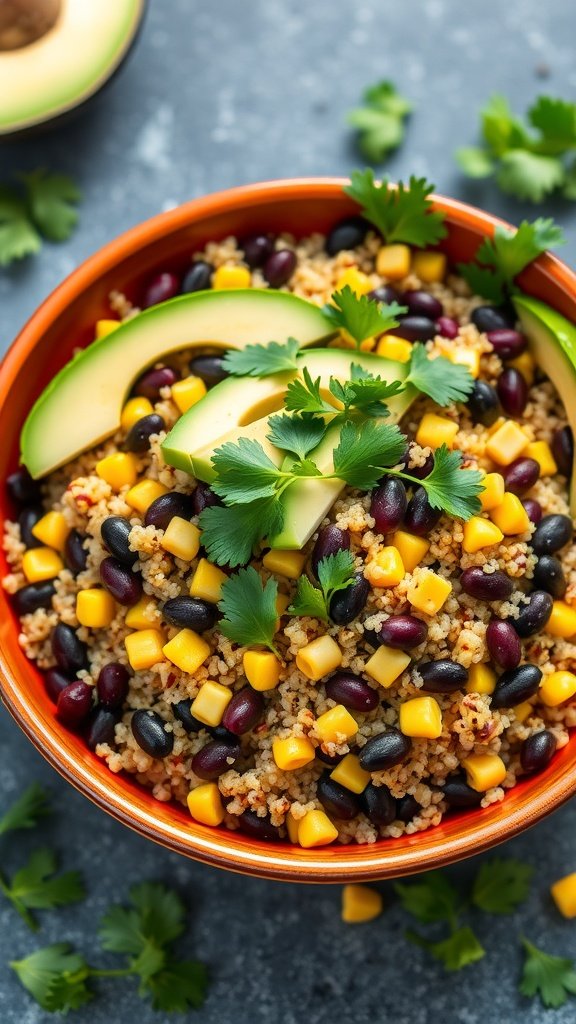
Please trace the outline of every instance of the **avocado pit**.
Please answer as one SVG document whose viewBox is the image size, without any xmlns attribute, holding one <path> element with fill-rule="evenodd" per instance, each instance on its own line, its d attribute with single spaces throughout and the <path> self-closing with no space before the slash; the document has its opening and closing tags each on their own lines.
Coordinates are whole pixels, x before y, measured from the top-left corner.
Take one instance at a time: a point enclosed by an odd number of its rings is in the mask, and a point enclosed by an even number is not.
<svg viewBox="0 0 576 1024">
<path fill-rule="evenodd" d="M 60 15 L 62 6 L 62 0 L 4 0 L 0 5 L 0 51 L 10 51 L 24 48 L 45 36 L 55 25 Z"/>
</svg>

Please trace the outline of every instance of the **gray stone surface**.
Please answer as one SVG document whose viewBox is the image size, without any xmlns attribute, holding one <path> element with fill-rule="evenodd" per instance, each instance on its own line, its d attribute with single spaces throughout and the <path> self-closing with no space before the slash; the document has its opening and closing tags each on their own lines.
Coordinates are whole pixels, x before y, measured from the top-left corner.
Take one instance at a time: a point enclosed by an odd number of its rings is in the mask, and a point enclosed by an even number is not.
<svg viewBox="0 0 576 1024">
<path fill-rule="evenodd" d="M 503 197 L 490 185 L 465 183 L 451 157 L 454 146 L 475 141 L 478 109 L 491 91 L 502 91 L 519 110 L 541 90 L 574 97 L 574 8 L 570 0 L 519 0 L 511 5 L 492 0 L 405 0 L 401 3 L 258 0 L 240 5 L 231 0 L 152 0 L 149 17 L 132 61 L 101 102 L 78 121 L 51 134 L 0 149 L 1 174 L 42 165 L 74 173 L 85 194 L 80 227 L 70 242 L 0 275 L 0 340 L 5 347 L 42 298 L 80 261 L 119 232 L 159 210 L 201 193 L 243 182 L 291 175 L 344 174 L 359 163 L 343 118 L 366 84 L 388 75 L 418 104 L 404 146 L 388 164 L 391 175 L 428 174 L 443 192 L 475 202 L 514 221 L 535 212 Z M 573 803 L 506 847 L 506 854 L 525 858 L 537 868 L 530 904 L 514 919 L 473 916 L 488 956 L 474 968 L 447 978 L 419 951 L 402 941 L 406 921 L 385 885 L 386 913 L 378 922 L 353 929 L 340 923 L 338 887 L 301 888 L 227 875 L 167 853 L 119 826 L 66 785 L 37 755 L 5 713 L 0 710 L 0 806 L 4 806 L 35 778 L 51 787 L 57 812 L 37 840 L 56 845 L 66 866 L 80 866 L 88 882 L 90 897 L 82 906 L 42 915 L 42 931 L 35 938 L 4 903 L 0 904 L 0 1021 L 4 1024 L 39 1024 L 50 1018 L 26 997 L 4 964 L 40 944 L 66 939 L 102 964 L 94 939 L 95 923 L 110 900 L 122 900 L 131 881 L 152 878 L 177 884 L 192 913 L 192 927 L 185 945 L 209 962 L 213 981 L 206 1006 L 195 1018 L 203 1024 L 333 1024 L 371 1024 L 389 1019 L 405 1024 L 482 1024 L 486 1021 L 567 1024 L 575 1019 L 575 1003 L 555 1013 L 516 995 L 520 961 L 517 938 L 520 929 L 551 952 L 576 955 L 576 929 L 554 911 L 546 890 L 552 881 L 576 868 Z M 79 1024 L 164 1023 L 165 1018 L 139 1002 L 130 983 L 101 983 L 95 1003 L 74 1016 Z M 3 868 L 12 872 L 35 842 L 34 835 L 4 841 L 0 855 Z M 576 258 L 574 207 L 550 207 L 571 235 L 565 256 Z M 454 877 L 467 881 L 478 863 L 455 868 Z"/>
</svg>

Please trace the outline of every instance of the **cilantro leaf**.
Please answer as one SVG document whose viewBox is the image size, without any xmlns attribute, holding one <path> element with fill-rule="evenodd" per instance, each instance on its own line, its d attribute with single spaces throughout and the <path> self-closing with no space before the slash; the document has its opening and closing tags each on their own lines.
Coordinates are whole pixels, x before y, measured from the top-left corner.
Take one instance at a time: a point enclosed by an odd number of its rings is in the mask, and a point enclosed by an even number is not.
<svg viewBox="0 0 576 1024">
<path fill-rule="evenodd" d="M 336 399 L 344 405 L 344 411 L 332 421 L 337 423 L 339 419 L 346 419 L 350 410 L 359 411 L 363 416 L 384 418 L 390 415 L 388 407 L 384 404 L 386 399 L 396 396 L 404 390 L 406 383 L 401 381 L 385 382 L 380 376 L 376 377 L 354 364 L 351 368 L 352 380 L 342 383 L 334 378 L 330 380 L 329 389 Z"/>
<path fill-rule="evenodd" d="M 234 642 L 242 646 L 262 645 L 277 653 L 274 643 L 278 613 L 276 605 L 278 590 L 277 582 L 271 577 L 265 584 L 254 567 L 248 566 L 229 577 L 223 585 L 222 597 L 217 606 L 223 615 L 219 625 L 220 632 Z"/>
<path fill-rule="evenodd" d="M 38 232 L 30 220 L 25 203 L 15 191 L 6 187 L 0 186 L 0 267 L 7 266 L 14 261 L 36 253 L 41 249 L 41 239 Z"/>
<path fill-rule="evenodd" d="M 395 883 L 394 889 L 400 900 L 403 908 L 423 923 L 432 923 L 442 921 L 454 921 L 461 901 L 458 892 L 444 874 L 438 871 L 428 872 L 416 881 L 408 883 Z"/>
<path fill-rule="evenodd" d="M 523 221 L 517 229 L 510 229 L 500 225 L 496 227 L 493 238 L 485 238 L 477 250 L 474 263 L 458 265 L 458 269 L 475 293 L 496 302 L 502 302 L 506 292 L 513 290 L 515 277 L 531 262 L 547 249 L 564 244 L 565 238 L 562 229 L 550 218 L 537 218 L 534 222 Z"/>
<path fill-rule="evenodd" d="M 327 319 L 336 329 L 346 331 L 354 340 L 358 348 L 367 339 L 390 330 L 397 326 L 399 322 L 398 317 L 407 312 L 407 308 L 395 302 L 388 305 L 376 301 L 365 295 L 358 295 L 347 285 L 342 289 L 333 293 L 331 297 L 331 303 L 324 306 L 322 311 Z"/>
<path fill-rule="evenodd" d="M 309 616 L 320 619 L 327 622 L 329 618 L 329 612 L 326 599 L 321 589 L 314 586 L 306 575 L 302 575 L 298 580 L 296 593 L 293 601 L 288 610 L 291 614 L 301 616 Z"/>
<path fill-rule="evenodd" d="M 421 392 L 433 398 L 438 405 L 445 406 L 458 401 L 464 401 L 471 392 L 474 386 L 474 379 L 467 368 L 463 365 L 454 363 L 442 356 L 434 358 L 429 358 L 424 345 L 417 343 L 412 348 L 409 373 L 405 383 L 411 383 Z"/>
<path fill-rule="evenodd" d="M 299 458 L 304 459 L 320 442 L 326 433 L 327 427 L 323 420 L 306 414 L 292 416 L 282 415 L 269 416 L 270 433 L 266 436 L 270 442 L 282 450 L 291 452 Z"/>
<path fill-rule="evenodd" d="M 334 475 L 342 479 L 351 486 L 365 490 L 372 489 L 383 474 L 385 469 L 398 463 L 405 450 L 405 438 L 396 424 L 383 424 L 371 419 L 359 424 L 346 422 L 341 429 L 338 446 L 334 449 Z"/>
<path fill-rule="evenodd" d="M 540 96 L 528 111 L 528 118 L 533 127 L 539 131 L 547 153 L 562 153 L 570 147 L 576 147 L 576 104 L 557 98 L 546 96 Z"/>
<path fill-rule="evenodd" d="M 34 852 L 24 866 L 17 871 L 9 883 L 0 877 L 0 889 L 31 928 L 36 929 L 36 923 L 28 911 L 32 909 L 48 909 L 69 904 L 81 900 L 86 894 L 79 872 L 71 871 L 52 878 L 58 868 L 55 854 L 47 849 L 41 849 Z"/>
<path fill-rule="evenodd" d="M 284 402 L 285 408 L 289 411 L 308 413 L 316 415 L 333 414 L 337 412 L 336 408 L 322 397 L 320 386 L 320 377 L 313 380 L 308 369 L 303 367 L 302 374 L 303 380 L 297 379 L 288 384 Z"/>
<path fill-rule="evenodd" d="M 404 119 L 411 111 L 414 105 L 398 93 L 392 82 L 382 81 L 364 91 L 363 95 L 364 105 L 351 111 L 348 116 L 348 123 L 359 130 L 358 144 L 363 155 L 371 164 L 384 160 L 388 153 L 400 144 L 404 136 Z"/>
<path fill-rule="evenodd" d="M 432 941 L 428 940 L 413 930 L 406 930 L 405 935 L 408 940 L 425 949 L 436 959 L 442 963 L 446 971 L 454 972 L 485 957 L 485 951 L 469 926 L 463 926 L 453 931 L 448 938 L 440 941 Z"/>
<path fill-rule="evenodd" d="M 482 474 L 479 470 L 461 469 L 463 457 L 460 451 L 450 451 L 445 444 L 434 452 L 434 466 L 432 472 L 424 479 L 417 482 L 424 487 L 429 501 L 433 508 L 440 509 L 449 516 L 466 520 L 480 511 L 481 505 L 478 495 L 483 491 Z M 404 477 L 408 474 L 398 474 Z"/>
<path fill-rule="evenodd" d="M 205 1001 L 208 984 L 208 974 L 206 966 L 198 961 L 171 961 L 169 965 L 149 979 L 148 988 L 152 996 L 152 1005 L 154 1010 L 168 1012 L 185 1012 L 190 1008 L 199 1009 Z"/>
<path fill-rule="evenodd" d="M 506 292 L 506 279 L 502 273 L 485 267 L 481 267 L 474 263 L 465 264 L 459 263 L 457 267 L 459 273 L 468 284 L 473 294 L 481 296 L 498 305 L 504 301 Z"/>
<path fill-rule="evenodd" d="M 271 340 L 267 345 L 257 344 L 247 345 L 243 350 L 230 350 L 225 353 L 223 361 L 223 366 L 230 374 L 240 376 L 265 377 L 280 372 L 298 369 L 296 360 L 300 347 L 298 341 L 290 337 L 286 342 L 281 344 Z"/>
<path fill-rule="evenodd" d="M 71 234 L 78 221 L 78 214 L 73 204 L 78 203 L 82 197 L 78 188 L 70 177 L 59 174 L 52 174 L 43 169 L 19 176 L 25 185 L 28 205 L 32 219 L 44 236 L 51 241 L 60 242 L 65 241 Z"/>
<path fill-rule="evenodd" d="M 343 190 L 361 206 L 363 216 L 376 226 L 387 243 L 400 242 L 419 247 L 434 245 L 446 235 L 443 212 L 432 210 L 432 203 L 428 197 L 434 186 L 428 183 L 425 178 L 418 179 L 412 175 L 407 186 L 400 182 L 396 188 L 392 188 L 386 180 L 377 185 L 372 169 L 362 171 L 354 171 L 351 176 L 351 184 Z"/>
<path fill-rule="evenodd" d="M 509 149 L 527 145 L 529 141 L 528 134 L 520 120 L 514 116 L 505 97 L 497 94 L 489 99 L 481 114 L 482 133 L 490 151 L 496 156 L 500 156 Z"/>
<path fill-rule="evenodd" d="M 544 1006 L 548 1008 L 558 1008 L 565 1003 L 569 995 L 576 995 L 576 973 L 572 960 L 548 954 L 536 947 L 525 938 L 521 938 L 526 954 L 522 977 L 519 987 L 521 993 L 529 997 L 539 995 Z"/>
<path fill-rule="evenodd" d="M 281 502 L 275 497 L 269 498 L 231 507 L 214 506 L 205 509 L 201 514 L 199 521 L 202 532 L 202 543 L 210 559 L 218 565 L 229 565 L 233 567 L 246 564 L 250 559 L 256 543 L 264 537 L 279 533 L 284 523 L 284 510 Z"/>
<path fill-rule="evenodd" d="M 455 151 L 456 160 L 463 171 L 470 177 L 480 179 L 487 177 L 493 174 L 495 167 L 494 161 L 486 151 L 479 147 L 462 147 Z"/>
<path fill-rule="evenodd" d="M 480 909 L 493 914 L 505 914 L 512 913 L 527 897 L 530 883 L 533 873 L 533 868 L 529 865 L 513 859 L 498 858 L 483 862 L 475 878 L 472 893 L 472 902 Z"/>
<path fill-rule="evenodd" d="M 36 951 L 24 959 L 10 962 L 21 983 L 39 1004 L 43 1008 L 48 1011 L 65 1013 L 69 1010 L 78 1008 L 92 998 L 92 994 L 85 984 L 90 971 L 83 958 L 71 951 L 71 947 L 66 943 L 57 943 Z"/>
<path fill-rule="evenodd" d="M 185 911 L 181 900 L 174 891 L 160 884 L 146 882 L 132 887 L 130 891 L 131 908 L 115 905 L 110 908 L 102 921 L 100 932 L 102 947 L 112 952 L 141 953 L 147 939 L 152 940 L 159 946 L 165 946 L 180 936 L 184 929 L 184 919 Z"/>
<path fill-rule="evenodd" d="M 224 499 L 227 504 L 242 504 L 273 496 L 282 473 L 269 457 L 257 440 L 241 436 L 237 442 L 226 442 L 215 450 L 212 460 L 217 476 L 211 486 L 215 493 Z"/>
<path fill-rule="evenodd" d="M 310 615 L 328 621 L 329 615 L 330 603 L 334 594 L 348 587 L 356 578 L 354 557 L 350 551 L 341 550 L 333 554 L 329 555 L 319 561 L 318 568 L 318 577 L 320 588 L 314 587 L 306 576 L 301 576 L 298 581 L 297 590 L 294 600 L 288 611 L 295 615 Z"/>
<path fill-rule="evenodd" d="M 511 150 L 502 156 L 496 175 L 496 181 L 502 191 L 515 196 L 521 200 L 529 200 L 535 203 L 541 202 L 544 198 L 564 183 L 565 173 L 561 160 L 555 157 L 532 153 L 525 150 Z"/>
<path fill-rule="evenodd" d="M 30 829 L 36 826 L 39 819 L 50 813 L 50 808 L 46 792 L 37 784 L 35 783 L 28 787 L 16 802 L 6 810 L 0 819 L 0 835 L 13 830 Z"/>
</svg>

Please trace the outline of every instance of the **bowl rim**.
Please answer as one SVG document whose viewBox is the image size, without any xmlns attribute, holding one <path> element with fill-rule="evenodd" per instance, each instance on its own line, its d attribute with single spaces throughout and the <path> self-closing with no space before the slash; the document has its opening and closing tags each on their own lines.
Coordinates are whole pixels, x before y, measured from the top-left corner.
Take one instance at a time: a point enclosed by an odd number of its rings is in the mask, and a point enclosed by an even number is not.
<svg viewBox="0 0 576 1024">
<path fill-rule="evenodd" d="M 124 794 L 107 788 L 103 780 L 91 773 L 89 763 L 82 763 L 69 747 L 58 745 L 56 737 L 44 732 L 30 715 L 21 684 L 13 677 L 0 642 L 0 689 L 6 707 L 39 752 L 67 781 L 115 819 L 166 848 L 208 864 L 238 872 L 287 881 L 322 882 L 362 881 L 406 875 L 445 865 L 479 853 L 520 833 L 576 794 L 576 773 L 565 769 L 548 780 L 548 785 L 502 814 L 476 824 L 472 843 L 470 835 L 446 836 L 438 834 L 430 849 L 415 843 L 393 851 L 379 845 L 352 845 L 297 851 L 287 844 L 237 843 L 234 831 L 201 827 L 193 831 L 176 821 L 170 826 L 157 821 L 152 814 L 132 804 L 129 790 Z M 97 279 L 139 249 L 195 221 L 241 208 L 246 210 L 278 197 L 295 200 L 331 199 L 340 194 L 348 179 L 340 177 L 306 177 L 261 182 L 227 189 L 191 201 L 141 222 L 100 248 L 80 265 L 38 307 L 9 348 L 0 366 L 0 393 L 6 394 L 14 375 L 31 354 L 39 337 L 71 301 L 94 284 Z M 435 194 L 432 198 L 454 224 L 491 235 L 497 225 L 510 226 L 507 222 L 461 201 Z M 537 261 L 542 274 L 576 296 L 576 274 L 558 258 L 546 252 Z"/>
</svg>

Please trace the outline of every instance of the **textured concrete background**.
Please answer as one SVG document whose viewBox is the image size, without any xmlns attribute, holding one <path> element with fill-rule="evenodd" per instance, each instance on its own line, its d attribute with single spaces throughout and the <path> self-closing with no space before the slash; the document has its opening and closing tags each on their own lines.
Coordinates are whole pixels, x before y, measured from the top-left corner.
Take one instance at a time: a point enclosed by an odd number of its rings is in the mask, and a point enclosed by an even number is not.
<svg viewBox="0 0 576 1024">
<path fill-rule="evenodd" d="M 345 174 L 360 163 L 343 118 L 367 84 L 387 75 L 417 104 L 404 145 L 387 166 L 392 176 L 427 174 L 442 192 L 470 200 L 514 221 L 535 212 L 505 198 L 487 183 L 466 183 L 453 163 L 452 148 L 475 142 L 478 109 L 493 90 L 505 93 L 520 111 L 540 90 L 575 98 L 574 15 L 572 0 L 519 0 L 509 5 L 493 0 L 411 0 L 384 4 L 379 0 L 256 0 L 241 5 L 232 0 L 153 0 L 137 52 L 100 104 L 75 123 L 47 136 L 0 149 L 1 175 L 42 165 L 72 173 L 85 193 L 79 229 L 70 242 L 0 274 L 0 339 L 4 348 L 44 296 L 85 257 L 116 234 L 148 216 L 195 195 L 244 182 L 292 175 Z M 555 953 L 576 956 L 576 925 L 559 919 L 546 892 L 550 882 L 576 868 L 574 803 L 506 847 L 506 854 L 524 858 L 537 868 L 530 903 L 513 919 L 475 915 L 474 924 L 489 955 L 476 966 L 449 978 L 401 936 L 407 918 L 394 903 L 391 887 L 383 887 L 388 908 L 381 920 L 354 929 L 339 922 L 339 887 L 300 888 L 227 875 L 167 853 L 122 828 L 73 791 L 37 755 L 5 713 L 0 711 L 0 808 L 36 779 L 51 787 L 57 813 L 38 835 L 4 840 L 0 853 L 1 866 L 11 873 L 37 840 L 56 846 L 66 867 L 79 866 L 87 879 L 90 896 L 84 905 L 42 915 L 42 932 L 35 938 L 6 905 L 0 903 L 0 1021 L 4 1024 L 39 1024 L 49 1019 L 23 992 L 4 964 L 39 945 L 66 939 L 99 964 L 107 961 L 96 951 L 95 924 L 109 902 L 124 899 L 130 882 L 151 878 L 176 884 L 190 908 L 193 923 L 181 952 L 194 952 L 209 963 L 213 979 L 207 1004 L 194 1018 L 201 1024 L 356 1024 L 375 1024 L 391 1019 L 402 1024 L 481 1024 L 488 1019 L 509 1024 L 568 1024 L 575 1020 L 575 1002 L 554 1013 L 517 995 L 519 930 Z M 97 1001 L 72 1017 L 80 1024 L 161 1023 L 170 1020 L 139 1001 L 129 982 L 100 984 Z M 576 207 L 550 207 L 571 236 L 564 257 L 576 260 Z M 469 881 L 477 862 L 455 869 L 454 877 Z"/>
</svg>

